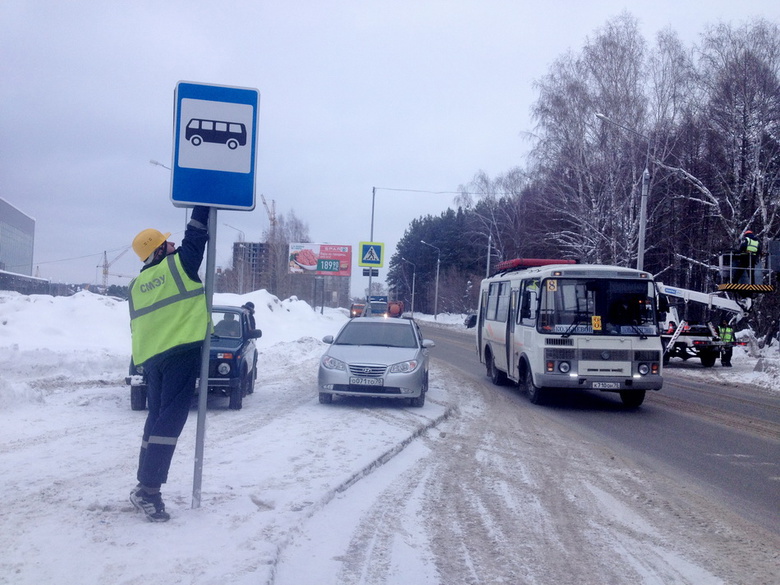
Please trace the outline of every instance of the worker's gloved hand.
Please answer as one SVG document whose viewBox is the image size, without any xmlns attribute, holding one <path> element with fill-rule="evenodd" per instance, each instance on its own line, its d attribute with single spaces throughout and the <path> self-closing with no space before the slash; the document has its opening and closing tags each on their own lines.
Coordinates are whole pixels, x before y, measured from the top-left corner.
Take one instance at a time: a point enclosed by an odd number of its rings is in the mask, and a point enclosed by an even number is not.
<svg viewBox="0 0 780 585">
<path fill-rule="evenodd" d="M 192 211 L 191 219 L 197 221 L 207 227 L 208 222 L 210 207 L 204 206 L 195 206 Z"/>
</svg>

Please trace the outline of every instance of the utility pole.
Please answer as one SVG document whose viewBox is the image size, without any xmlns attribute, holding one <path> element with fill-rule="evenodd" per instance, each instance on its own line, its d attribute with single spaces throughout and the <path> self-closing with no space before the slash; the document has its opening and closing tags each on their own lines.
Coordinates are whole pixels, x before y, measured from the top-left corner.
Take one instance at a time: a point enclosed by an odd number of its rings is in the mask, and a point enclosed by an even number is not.
<svg viewBox="0 0 780 585">
<path fill-rule="evenodd" d="M 435 290 L 434 313 L 434 320 L 437 320 L 438 310 L 438 297 L 439 283 L 440 261 L 441 252 L 440 248 L 421 240 L 421 243 L 437 250 L 437 263 L 436 267 Z"/>
</svg>

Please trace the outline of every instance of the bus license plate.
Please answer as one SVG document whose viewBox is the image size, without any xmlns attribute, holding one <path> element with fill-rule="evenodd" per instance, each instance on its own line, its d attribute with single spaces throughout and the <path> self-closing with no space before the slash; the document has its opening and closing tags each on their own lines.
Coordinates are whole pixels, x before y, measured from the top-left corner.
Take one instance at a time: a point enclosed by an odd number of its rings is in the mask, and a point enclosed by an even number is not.
<svg viewBox="0 0 780 585">
<path fill-rule="evenodd" d="M 383 386 L 383 378 L 355 377 L 350 377 L 349 382 L 352 385 L 378 386 Z"/>
<path fill-rule="evenodd" d="M 620 382 L 592 382 L 592 389 L 620 389 Z"/>
</svg>

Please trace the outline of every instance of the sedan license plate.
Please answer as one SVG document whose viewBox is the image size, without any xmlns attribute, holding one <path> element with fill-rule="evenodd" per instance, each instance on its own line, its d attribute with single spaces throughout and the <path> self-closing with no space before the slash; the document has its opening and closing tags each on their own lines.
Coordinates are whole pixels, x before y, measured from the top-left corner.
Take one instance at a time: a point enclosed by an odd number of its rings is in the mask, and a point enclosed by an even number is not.
<svg viewBox="0 0 780 585">
<path fill-rule="evenodd" d="M 357 377 L 350 377 L 349 382 L 352 385 L 377 386 L 383 386 L 383 378 Z"/>
<path fill-rule="evenodd" d="M 620 389 L 620 382 L 593 382 L 591 387 L 594 389 Z"/>
</svg>

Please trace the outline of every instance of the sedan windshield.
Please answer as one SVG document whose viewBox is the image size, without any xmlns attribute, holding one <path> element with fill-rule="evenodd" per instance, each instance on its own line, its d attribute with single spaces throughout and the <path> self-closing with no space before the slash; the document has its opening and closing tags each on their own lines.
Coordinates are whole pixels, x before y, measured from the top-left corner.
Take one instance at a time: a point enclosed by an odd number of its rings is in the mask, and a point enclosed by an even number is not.
<svg viewBox="0 0 780 585">
<path fill-rule="evenodd" d="M 410 326 L 400 325 L 396 323 L 361 321 L 355 321 L 351 322 L 344 328 L 335 341 L 334 345 L 368 345 L 407 348 L 417 348 L 417 341 L 414 332 Z"/>
</svg>

